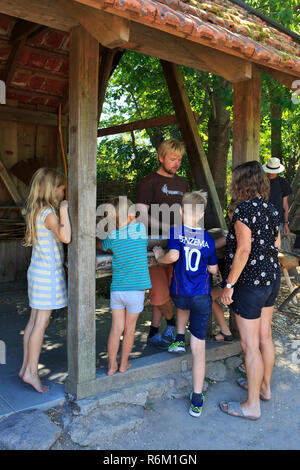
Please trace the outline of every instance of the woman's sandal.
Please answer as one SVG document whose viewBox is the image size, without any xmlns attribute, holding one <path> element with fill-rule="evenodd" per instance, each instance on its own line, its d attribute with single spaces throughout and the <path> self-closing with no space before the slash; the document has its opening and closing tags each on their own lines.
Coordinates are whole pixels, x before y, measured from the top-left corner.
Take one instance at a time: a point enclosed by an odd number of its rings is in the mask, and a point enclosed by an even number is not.
<svg viewBox="0 0 300 470">
<path fill-rule="evenodd" d="M 214 341 L 219 342 L 232 342 L 233 340 L 233 335 L 226 335 L 221 331 L 217 334 L 221 334 L 222 335 L 224 339 L 222 340 L 217 340 L 216 337 L 217 335 L 214 336 Z"/>
<path fill-rule="evenodd" d="M 240 378 L 236 381 L 239 386 L 245 390 L 248 391 L 248 384 L 247 379 L 243 378 Z M 266 398 L 265 398 L 260 392 L 260 399 L 266 402 L 271 400 Z"/>
<path fill-rule="evenodd" d="M 238 417 L 250 420 L 255 420 L 260 419 L 257 417 L 244 415 L 243 411 L 240 405 L 240 402 L 220 402 L 219 405 L 220 409 L 226 414 L 231 416 Z M 226 407 L 225 405 L 227 405 L 227 409 Z"/>
</svg>

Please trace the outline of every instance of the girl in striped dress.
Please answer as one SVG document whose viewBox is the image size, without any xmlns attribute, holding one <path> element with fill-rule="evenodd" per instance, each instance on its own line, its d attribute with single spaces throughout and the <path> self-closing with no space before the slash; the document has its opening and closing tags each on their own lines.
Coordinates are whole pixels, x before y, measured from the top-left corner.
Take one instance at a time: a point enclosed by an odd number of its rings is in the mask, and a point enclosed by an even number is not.
<svg viewBox="0 0 300 470">
<path fill-rule="evenodd" d="M 70 243 L 71 231 L 68 213 L 68 202 L 64 200 L 65 192 L 65 177 L 53 169 L 41 168 L 34 174 L 27 203 L 26 225 L 25 246 L 32 246 L 31 262 L 27 273 L 29 304 L 31 308 L 31 315 L 24 332 L 24 352 L 23 363 L 19 375 L 25 382 L 30 384 L 39 392 L 44 393 L 48 391 L 49 387 L 43 386 L 38 375 L 38 364 L 45 331 L 49 323 L 52 310 L 62 308 L 67 305 L 67 293 L 65 277 L 63 266 L 63 243 Z"/>
</svg>

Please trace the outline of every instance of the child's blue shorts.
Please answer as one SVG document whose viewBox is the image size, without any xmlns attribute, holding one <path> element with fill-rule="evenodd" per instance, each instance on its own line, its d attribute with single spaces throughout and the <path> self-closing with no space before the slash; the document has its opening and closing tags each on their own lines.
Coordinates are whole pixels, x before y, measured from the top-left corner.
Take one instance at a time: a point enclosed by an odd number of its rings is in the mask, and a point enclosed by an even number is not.
<svg viewBox="0 0 300 470">
<path fill-rule="evenodd" d="M 174 303 L 177 308 L 184 310 L 190 310 L 190 317 L 189 330 L 193 336 L 201 340 L 205 340 L 206 338 L 209 321 L 212 309 L 212 299 L 210 294 L 202 294 L 191 297 L 184 297 L 176 294 L 172 294 L 171 296 Z"/>
</svg>

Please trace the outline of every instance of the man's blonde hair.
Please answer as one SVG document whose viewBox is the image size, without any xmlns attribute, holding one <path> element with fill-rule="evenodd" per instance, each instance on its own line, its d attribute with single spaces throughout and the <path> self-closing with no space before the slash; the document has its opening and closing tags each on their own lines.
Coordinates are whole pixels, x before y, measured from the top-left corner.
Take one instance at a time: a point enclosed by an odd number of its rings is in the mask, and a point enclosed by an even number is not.
<svg viewBox="0 0 300 470">
<path fill-rule="evenodd" d="M 207 203 L 207 192 L 203 191 L 204 190 L 200 190 L 198 191 L 188 192 L 183 195 L 182 202 L 182 207 L 184 210 L 184 205 L 190 205 L 194 206 L 199 205 L 203 205 L 205 210 Z"/>
<path fill-rule="evenodd" d="M 168 151 L 171 151 L 179 155 L 183 155 L 185 152 L 185 148 L 184 144 L 176 139 L 171 138 L 173 139 L 168 139 L 162 142 L 158 148 L 157 152 L 159 157 L 165 158 L 166 155 Z"/>
</svg>

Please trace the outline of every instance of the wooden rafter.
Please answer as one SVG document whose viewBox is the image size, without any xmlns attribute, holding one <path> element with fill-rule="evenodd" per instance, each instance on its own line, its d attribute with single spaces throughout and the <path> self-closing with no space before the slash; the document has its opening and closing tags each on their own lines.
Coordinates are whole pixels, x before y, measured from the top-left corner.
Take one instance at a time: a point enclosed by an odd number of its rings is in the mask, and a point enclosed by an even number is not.
<svg viewBox="0 0 300 470">
<path fill-rule="evenodd" d="M 14 43 L 13 45 L 8 58 L 6 64 L 5 68 L 2 74 L 2 80 L 8 85 L 10 82 L 14 74 L 16 67 L 18 55 L 22 45 L 24 44 L 25 40 L 20 40 L 22 41 Z"/>
<path fill-rule="evenodd" d="M 163 31 L 156 30 L 137 23 L 132 23 L 131 29 L 129 49 L 149 55 L 164 60 L 178 64 L 183 65 L 199 70 L 212 73 L 223 77 L 227 80 L 233 83 L 249 79 L 252 75 L 252 66 L 251 62 L 225 53 L 221 51 L 174 36 Z"/>
<path fill-rule="evenodd" d="M 17 61 L 21 50 L 25 43 L 27 36 L 38 29 L 40 25 L 22 20 L 18 20 L 12 31 L 10 41 L 12 48 L 10 52 L 9 56 L 7 60 L 6 67 L 2 75 L 3 81 L 8 85 L 13 77 L 17 66 Z"/>
<path fill-rule="evenodd" d="M 106 128 L 98 130 L 98 137 L 100 137 L 122 133 L 129 132 L 136 130 L 141 130 L 149 128 L 159 127 L 173 125 L 177 123 L 177 119 L 175 114 L 163 116 L 141 120 L 129 123 L 113 126 Z"/>
<path fill-rule="evenodd" d="M 98 95 L 98 121 L 99 123 L 102 111 L 105 95 L 108 84 L 109 79 L 117 66 L 124 52 L 117 49 L 109 49 L 101 46 L 100 51 L 100 61 L 99 72 Z"/>
<path fill-rule="evenodd" d="M 195 177 L 195 182 L 200 189 L 204 182 L 206 187 L 209 191 L 213 202 L 213 208 L 215 212 L 215 218 L 220 228 L 227 229 L 227 226 L 224 217 L 219 199 L 209 166 L 207 158 L 203 148 L 196 121 L 190 105 L 190 103 L 181 72 L 178 66 L 174 64 L 165 61 L 161 61 L 162 67 L 177 118 L 181 134 L 186 146 L 192 171 Z"/>
<path fill-rule="evenodd" d="M 12 43 L 16 43 L 21 41 L 37 30 L 41 28 L 42 27 L 38 24 L 27 21 L 21 20 L 19 20 L 15 25 L 11 33 L 10 42 Z"/>
<path fill-rule="evenodd" d="M 292 86 L 294 82 L 299 80 L 299 77 L 294 76 L 272 69 L 268 67 L 259 67 L 263 70 L 277 81 L 282 84 L 286 87 L 292 90 L 295 90 Z"/>
</svg>

